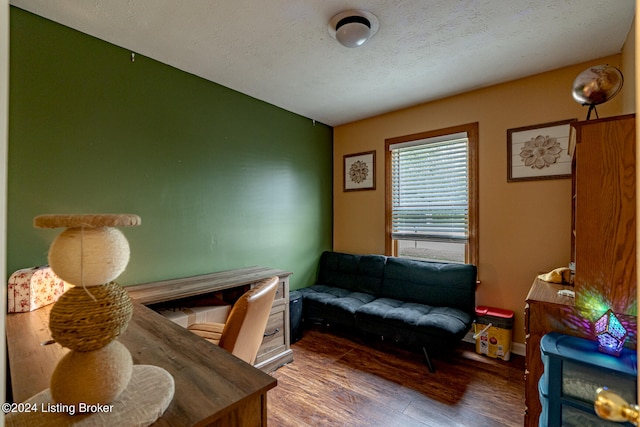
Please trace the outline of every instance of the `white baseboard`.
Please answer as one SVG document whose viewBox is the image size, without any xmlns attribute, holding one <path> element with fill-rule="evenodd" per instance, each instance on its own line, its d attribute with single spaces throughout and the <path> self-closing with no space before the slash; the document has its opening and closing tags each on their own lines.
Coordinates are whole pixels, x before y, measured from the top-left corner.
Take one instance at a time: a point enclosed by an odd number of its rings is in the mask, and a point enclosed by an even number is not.
<svg viewBox="0 0 640 427">
<path fill-rule="evenodd" d="M 526 352 L 526 348 L 525 344 L 521 343 L 512 342 L 511 345 L 511 352 L 516 355 L 525 356 Z M 463 339 L 464 342 L 466 342 L 474 344 L 477 342 L 476 341 L 473 337 L 474 333 L 470 331 L 467 334 Z"/>
</svg>

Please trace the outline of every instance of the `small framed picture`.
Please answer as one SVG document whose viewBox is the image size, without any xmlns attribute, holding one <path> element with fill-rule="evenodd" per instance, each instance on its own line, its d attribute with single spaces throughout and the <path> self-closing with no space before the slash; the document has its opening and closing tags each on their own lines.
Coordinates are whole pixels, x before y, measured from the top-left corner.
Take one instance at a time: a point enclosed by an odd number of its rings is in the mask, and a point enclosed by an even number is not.
<svg viewBox="0 0 640 427">
<path fill-rule="evenodd" d="M 344 156 L 344 191 L 375 190 L 375 151 L 368 152 L 359 153 Z"/>
<path fill-rule="evenodd" d="M 507 170 L 508 176 L 506 181 L 510 182 L 570 178 L 572 161 L 569 151 L 570 124 L 577 119 L 570 119 L 554 122 L 511 129 L 507 129 L 507 149 L 508 165 Z"/>
</svg>

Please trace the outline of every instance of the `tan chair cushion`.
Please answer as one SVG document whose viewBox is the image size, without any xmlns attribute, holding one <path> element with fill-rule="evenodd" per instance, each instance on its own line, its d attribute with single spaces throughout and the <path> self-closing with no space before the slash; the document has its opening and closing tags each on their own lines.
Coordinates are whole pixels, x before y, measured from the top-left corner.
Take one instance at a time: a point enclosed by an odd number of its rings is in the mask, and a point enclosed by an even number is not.
<svg viewBox="0 0 640 427">
<path fill-rule="evenodd" d="M 213 323 L 200 323 L 189 326 L 189 330 L 226 350 L 247 363 L 254 364 L 258 351 L 263 339 L 268 319 L 279 282 L 279 278 L 275 276 L 269 279 L 262 281 L 241 296 L 233 306 L 224 325 Z"/>
<path fill-rule="evenodd" d="M 187 329 L 199 336 L 216 345 L 219 345 L 220 340 L 224 327 L 224 323 L 197 323 L 190 325 Z"/>
</svg>

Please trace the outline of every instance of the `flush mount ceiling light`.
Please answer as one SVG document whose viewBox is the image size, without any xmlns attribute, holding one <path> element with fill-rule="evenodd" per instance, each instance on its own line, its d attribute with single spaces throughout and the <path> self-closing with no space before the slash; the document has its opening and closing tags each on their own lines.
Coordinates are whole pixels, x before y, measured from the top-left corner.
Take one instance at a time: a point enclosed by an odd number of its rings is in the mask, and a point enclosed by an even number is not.
<svg viewBox="0 0 640 427">
<path fill-rule="evenodd" d="M 379 26 L 379 22 L 376 16 L 366 11 L 360 10 L 346 10 L 332 17 L 329 23 L 328 28 L 330 35 L 340 42 L 343 46 L 351 48 L 360 47 L 377 33 Z"/>
</svg>

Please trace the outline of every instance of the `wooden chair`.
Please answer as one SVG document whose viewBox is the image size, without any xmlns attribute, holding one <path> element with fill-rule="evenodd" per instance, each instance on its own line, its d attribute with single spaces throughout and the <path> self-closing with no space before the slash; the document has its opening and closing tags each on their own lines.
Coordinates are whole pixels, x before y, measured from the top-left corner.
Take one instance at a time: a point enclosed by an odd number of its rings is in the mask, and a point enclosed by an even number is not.
<svg viewBox="0 0 640 427">
<path fill-rule="evenodd" d="M 188 327 L 189 330 L 228 351 L 237 357 L 250 364 L 254 364 L 258 350 L 262 342 L 268 319 L 280 278 L 276 276 L 269 279 L 262 281 L 241 296 L 233 306 L 224 324 L 216 323 L 197 323 Z"/>
</svg>

